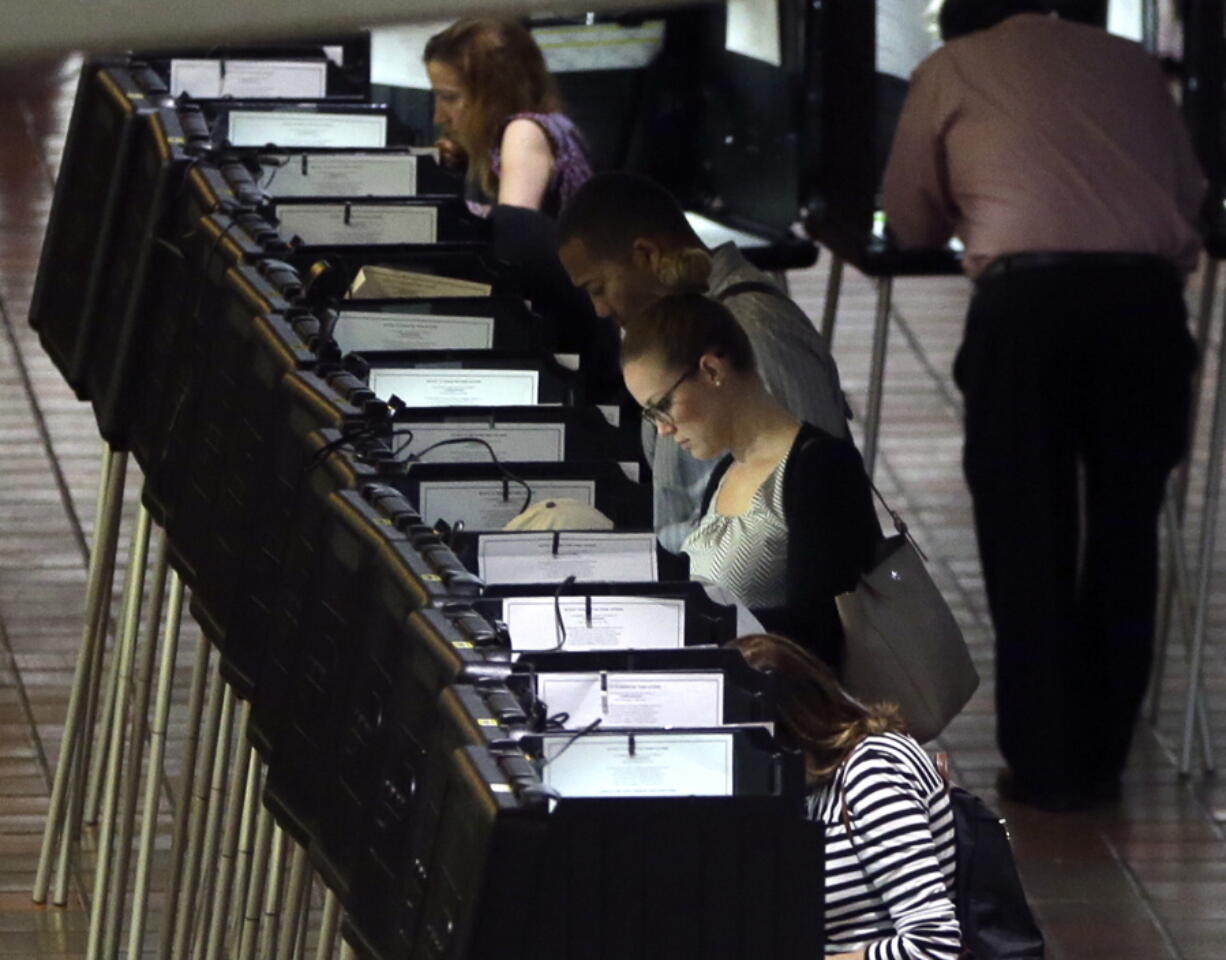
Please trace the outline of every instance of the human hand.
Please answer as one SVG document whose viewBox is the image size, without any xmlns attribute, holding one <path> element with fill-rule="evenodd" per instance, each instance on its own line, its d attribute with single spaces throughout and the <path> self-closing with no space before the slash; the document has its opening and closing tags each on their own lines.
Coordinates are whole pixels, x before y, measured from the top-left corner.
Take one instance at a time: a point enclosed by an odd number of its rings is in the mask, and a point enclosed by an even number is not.
<svg viewBox="0 0 1226 960">
<path fill-rule="evenodd" d="M 467 156 L 462 146 L 454 140 L 444 138 L 440 138 L 435 145 L 439 152 L 440 163 L 445 167 L 456 168 L 465 166 L 467 162 Z"/>
<path fill-rule="evenodd" d="M 865 960 L 866 954 L 865 949 L 853 952 L 827 956 L 824 960 Z"/>
</svg>

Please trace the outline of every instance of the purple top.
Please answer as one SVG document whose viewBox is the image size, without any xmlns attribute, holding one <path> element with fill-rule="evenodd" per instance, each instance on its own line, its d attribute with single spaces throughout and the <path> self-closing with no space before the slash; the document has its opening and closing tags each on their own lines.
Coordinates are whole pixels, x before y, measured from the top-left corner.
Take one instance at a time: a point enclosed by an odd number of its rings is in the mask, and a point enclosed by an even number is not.
<svg viewBox="0 0 1226 960">
<path fill-rule="evenodd" d="M 571 120 L 562 113 L 520 113 L 509 117 L 505 123 L 521 118 L 532 120 L 545 132 L 553 151 L 554 165 L 542 203 L 542 212 L 556 218 L 575 193 L 593 174 L 587 154 L 587 148 L 583 136 Z M 501 150 L 496 146 L 491 152 L 491 170 L 496 177 L 501 175 Z"/>
</svg>

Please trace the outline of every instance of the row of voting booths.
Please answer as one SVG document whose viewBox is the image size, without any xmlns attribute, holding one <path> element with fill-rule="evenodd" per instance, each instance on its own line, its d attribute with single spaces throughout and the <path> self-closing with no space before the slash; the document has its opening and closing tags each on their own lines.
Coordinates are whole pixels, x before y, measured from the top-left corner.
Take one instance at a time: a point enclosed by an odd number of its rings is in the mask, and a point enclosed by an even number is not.
<svg viewBox="0 0 1226 960">
<path fill-rule="evenodd" d="M 326 957 L 340 929 L 346 950 L 363 957 L 801 957 L 821 950 L 821 829 L 803 818 L 803 764 L 772 738 L 772 684 L 723 644 L 753 627 L 744 611 L 689 579 L 684 559 L 657 547 L 638 417 L 617 387 L 614 335 L 552 264 L 551 224 L 529 211 L 472 212 L 461 176 L 437 164 L 425 95 L 370 84 L 379 52 L 366 37 L 95 57 L 82 72 L 31 311 L 31 325 L 78 398 L 92 405 L 104 449 L 82 640 L 34 895 L 63 904 L 82 823 L 98 823 L 88 957 L 138 956 L 155 926 L 160 957 L 297 957 L 310 928 Z M 700 7 L 540 24 L 572 114 L 589 131 L 597 166 L 644 170 L 672 188 L 712 244 L 732 237 L 764 270 L 781 271 L 814 263 L 817 244 L 883 282 L 867 424 L 875 436 L 889 316 L 889 276 L 957 270 L 956 250 L 899 255 L 880 232 L 875 181 L 895 99 L 878 80 L 874 3 L 830 0 L 821 4 L 781 3 L 774 40 L 738 33 L 736 8 Z M 185 697 L 187 733 L 160 918 L 149 923 L 155 829 L 172 703 Z M 124 484 L 132 458 L 143 483 L 115 639 L 106 653 Z M 607 516 L 612 529 L 506 531 L 529 508 L 572 500 Z M 173 689 L 182 609 L 202 626 L 187 692 Z M 566 56 L 566 44 L 645 48 L 631 61 Z M 833 336 L 839 272 L 832 268 L 824 329 Z M 310 893 L 316 879 L 327 892 L 316 924 Z"/>
</svg>

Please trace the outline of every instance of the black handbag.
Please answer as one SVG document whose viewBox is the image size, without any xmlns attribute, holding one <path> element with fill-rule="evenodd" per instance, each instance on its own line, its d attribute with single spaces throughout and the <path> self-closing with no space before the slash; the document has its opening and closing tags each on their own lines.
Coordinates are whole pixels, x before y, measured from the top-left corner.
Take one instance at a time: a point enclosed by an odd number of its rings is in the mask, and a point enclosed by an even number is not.
<svg viewBox="0 0 1226 960">
<path fill-rule="evenodd" d="M 925 559 L 912 540 L 903 521 L 870 482 L 870 486 L 891 517 L 898 533 L 879 542 L 873 567 L 862 575 L 855 589 L 835 598 L 845 637 L 845 653 L 839 681 L 853 695 L 865 703 L 888 701 L 896 704 L 906 719 L 910 734 L 922 744 L 936 737 L 967 703 L 979 684 L 978 675 L 957 621 L 925 568 Z"/>
<path fill-rule="evenodd" d="M 936 755 L 935 765 L 947 787 L 955 829 L 955 875 L 954 908 L 959 923 L 962 946 L 959 960 L 1045 960 L 1045 941 L 1025 895 L 1004 821 L 976 795 L 949 782 L 947 754 Z M 852 847 L 856 850 L 845 797 L 841 796 L 841 817 Z"/>
</svg>

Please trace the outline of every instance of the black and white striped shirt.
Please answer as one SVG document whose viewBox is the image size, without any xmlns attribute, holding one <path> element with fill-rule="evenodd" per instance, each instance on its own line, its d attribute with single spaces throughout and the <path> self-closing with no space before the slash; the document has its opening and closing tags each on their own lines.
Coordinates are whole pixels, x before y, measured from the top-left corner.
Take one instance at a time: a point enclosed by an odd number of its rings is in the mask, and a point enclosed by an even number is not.
<svg viewBox="0 0 1226 960">
<path fill-rule="evenodd" d="M 825 895 L 826 953 L 831 954 L 866 949 L 866 960 L 955 960 L 960 950 L 960 933 L 953 903 L 955 871 L 954 821 L 944 783 L 927 755 L 911 737 L 893 733 L 869 736 L 852 751 L 831 782 L 821 786 L 810 798 L 809 814 L 826 828 L 826 868 Z M 853 833 L 849 839 L 845 818 Z"/>
</svg>

